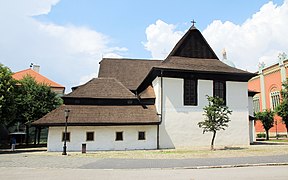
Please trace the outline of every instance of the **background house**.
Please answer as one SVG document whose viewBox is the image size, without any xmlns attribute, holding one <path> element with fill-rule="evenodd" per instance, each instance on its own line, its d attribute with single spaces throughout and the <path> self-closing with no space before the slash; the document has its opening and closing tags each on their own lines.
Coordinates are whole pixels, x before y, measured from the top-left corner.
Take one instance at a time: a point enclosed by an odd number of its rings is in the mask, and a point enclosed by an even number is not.
<svg viewBox="0 0 288 180">
<path fill-rule="evenodd" d="M 55 82 L 40 74 L 40 66 L 38 65 L 31 65 L 31 68 L 27 69 L 17 72 L 15 72 L 12 76 L 14 79 L 19 80 L 23 79 L 24 77 L 28 75 L 34 78 L 37 83 L 42 83 L 48 85 L 46 86 L 50 86 L 52 91 L 53 91 L 60 96 L 63 96 L 65 92 L 65 87 Z"/>
<path fill-rule="evenodd" d="M 278 63 L 272 65 L 267 67 L 263 63 L 259 64 L 259 68 L 258 75 L 249 80 L 248 85 L 249 90 L 260 92 L 254 96 L 253 99 L 254 112 L 262 111 L 265 109 L 269 109 L 274 110 L 281 100 L 281 96 L 280 92 L 282 88 L 282 82 L 286 81 L 288 68 L 288 60 L 286 55 L 286 53 L 279 54 Z M 274 126 L 269 131 L 271 135 L 282 134 L 287 134 L 286 126 L 282 122 L 281 117 L 276 115 L 274 118 Z M 260 121 L 255 121 L 255 129 L 257 134 L 262 133 L 266 133 Z"/>
<path fill-rule="evenodd" d="M 22 79 L 26 76 L 30 76 L 34 78 L 36 82 L 40 84 L 41 83 L 46 85 L 50 87 L 52 91 L 53 91 L 59 96 L 63 96 L 65 92 L 65 87 L 51 80 L 44 76 L 39 73 L 40 69 L 40 66 L 31 64 L 30 68 L 17 72 L 13 73 L 12 77 L 17 80 L 21 80 Z M 20 123 L 16 123 L 16 125 L 9 128 L 10 135 L 11 135 L 17 138 L 16 139 L 17 143 L 24 143 L 25 141 L 26 132 L 26 127 L 25 125 Z M 39 143 L 41 136 L 43 140 L 47 140 L 48 130 L 47 128 L 35 129 L 31 128 L 33 129 L 30 129 L 31 135 L 31 137 L 35 137 L 34 139 L 35 143 L 37 133 L 39 133 L 38 137 L 38 141 Z"/>
</svg>

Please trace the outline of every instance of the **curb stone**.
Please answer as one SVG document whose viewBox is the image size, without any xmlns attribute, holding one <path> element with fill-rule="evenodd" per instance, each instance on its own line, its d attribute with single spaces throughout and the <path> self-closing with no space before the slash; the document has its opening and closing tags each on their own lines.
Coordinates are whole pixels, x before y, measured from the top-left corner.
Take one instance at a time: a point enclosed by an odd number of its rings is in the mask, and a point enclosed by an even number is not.
<svg viewBox="0 0 288 180">
<path fill-rule="evenodd" d="M 284 163 L 268 163 L 252 164 L 241 164 L 231 165 L 227 165 L 211 166 L 204 166 L 188 167 L 181 167 L 177 168 L 177 167 L 173 169 L 208 169 L 225 168 L 229 168 L 246 167 L 252 167 L 269 166 L 288 166 L 288 162 Z"/>
</svg>

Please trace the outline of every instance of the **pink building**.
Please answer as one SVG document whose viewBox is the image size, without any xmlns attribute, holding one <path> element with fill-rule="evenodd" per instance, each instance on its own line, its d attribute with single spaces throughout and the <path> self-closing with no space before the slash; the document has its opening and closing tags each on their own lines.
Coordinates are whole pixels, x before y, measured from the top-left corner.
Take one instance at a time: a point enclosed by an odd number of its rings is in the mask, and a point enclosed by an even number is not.
<svg viewBox="0 0 288 180">
<path fill-rule="evenodd" d="M 282 83 L 286 80 L 288 72 L 288 60 L 286 55 L 287 54 L 283 53 L 278 55 L 279 62 L 275 64 L 268 67 L 264 67 L 264 63 L 259 64 L 258 76 L 253 77 L 248 83 L 249 90 L 260 92 L 254 96 L 253 99 L 254 112 L 258 112 L 265 109 L 269 109 L 274 110 L 281 100 L 281 94 L 280 94 L 282 87 Z M 282 134 L 286 134 L 287 131 L 285 126 L 282 122 L 282 118 L 276 115 L 274 118 L 274 126 L 270 130 L 271 135 Z M 255 121 L 255 129 L 257 134 L 266 132 L 265 131 L 260 121 Z"/>
</svg>

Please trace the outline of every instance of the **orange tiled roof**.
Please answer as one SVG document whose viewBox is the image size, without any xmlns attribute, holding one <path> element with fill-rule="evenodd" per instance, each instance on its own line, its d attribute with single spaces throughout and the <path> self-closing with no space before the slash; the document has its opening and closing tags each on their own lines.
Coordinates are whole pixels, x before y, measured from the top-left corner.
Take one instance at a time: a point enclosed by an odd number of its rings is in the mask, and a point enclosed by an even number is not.
<svg viewBox="0 0 288 180">
<path fill-rule="evenodd" d="M 13 78 L 17 80 L 20 80 L 24 78 L 24 76 L 29 75 L 35 78 L 36 82 L 40 83 L 44 83 L 50 86 L 50 87 L 63 88 L 65 87 L 47 78 L 35 71 L 31 69 L 27 69 L 25 70 L 24 70 L 17 72 L 12 75 Z"/>
</svg>

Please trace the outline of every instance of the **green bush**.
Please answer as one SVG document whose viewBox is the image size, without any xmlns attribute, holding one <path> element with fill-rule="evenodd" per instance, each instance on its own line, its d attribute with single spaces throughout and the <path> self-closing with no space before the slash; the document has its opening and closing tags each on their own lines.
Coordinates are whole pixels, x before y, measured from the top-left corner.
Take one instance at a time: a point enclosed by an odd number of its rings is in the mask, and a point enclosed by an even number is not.
<svg viewBox="0 0 288 180">
<path fill-rule="evenodd" d="M 258 134 L 257 133 L 257 138 L 266 138 L 266 134 L 262 133 Z"/>
</svg>

